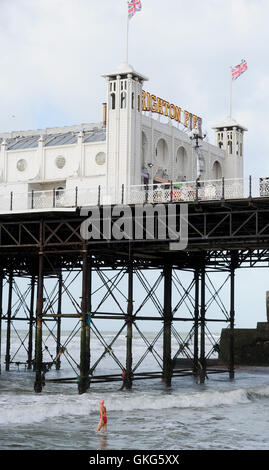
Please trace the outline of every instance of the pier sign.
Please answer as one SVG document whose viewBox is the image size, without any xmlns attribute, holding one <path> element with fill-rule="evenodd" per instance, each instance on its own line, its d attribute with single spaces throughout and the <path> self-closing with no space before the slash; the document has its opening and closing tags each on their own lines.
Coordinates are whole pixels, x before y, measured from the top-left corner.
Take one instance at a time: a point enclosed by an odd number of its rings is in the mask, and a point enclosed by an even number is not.
<svg viewBox="0 0 269 470">
<path fill-rule="evenodd" d="M 150 93 L 143 90 L 142 93 L 142 111 L 149 111 L 171 118 L 171 119 L 183 124 L 185 127 L 191 130 L 197 127 L 201 135 L 202 132 L 202 119 L 196 115 L 191 113 L 188 111 L 183 111 L 182 108 L 171 103 Z"/>
</svg>

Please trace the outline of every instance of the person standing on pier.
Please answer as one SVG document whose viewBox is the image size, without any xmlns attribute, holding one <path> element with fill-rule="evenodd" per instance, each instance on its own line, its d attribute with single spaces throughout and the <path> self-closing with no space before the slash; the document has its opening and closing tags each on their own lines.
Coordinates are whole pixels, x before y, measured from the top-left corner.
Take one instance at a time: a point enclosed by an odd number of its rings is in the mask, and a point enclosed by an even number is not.
<svg viewBox="0 0 269 470">
<path fill-rule="evenodd" d="M 100 420 L 98 425 L 97 430 L 98 431 L 103 428 L 105 432 L 106 430 L 107 432 L 107 424 L 106 407 L 104 405 L 104 400 L 100 400 Z"/>
</svg>

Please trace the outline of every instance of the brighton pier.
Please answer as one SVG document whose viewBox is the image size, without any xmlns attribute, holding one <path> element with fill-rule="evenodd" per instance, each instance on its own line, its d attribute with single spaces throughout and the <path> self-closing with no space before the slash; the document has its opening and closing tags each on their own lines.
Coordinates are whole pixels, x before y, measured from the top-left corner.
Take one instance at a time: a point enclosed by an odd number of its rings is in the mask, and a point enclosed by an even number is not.
<svg viewBox="0 0 269 470">
<path fill-rule="evenodd" d="M 176 107 L 156 98 L 156 110 L 163 110 L 162 120 L 154 118 L 155 110 L 143 110 L 147 95 L 143 93 L 143 85 L 147 78 L 125 63 L 112 72 L 103 75 L 106 80 L 106 100 L 101 123 L 0 134 L 0 327 L 1 349 L 5 349 L 3 380 L 14 367 L 34 371 L 33 390 L 41 394 L 45 383 L 74 383 L 82 394 L 97 383 L 114 382 L 129 390 L 137 380 L 161 380 L 168 386 L 181 377 L 193 376 L 203 384 L 209 374 L 227 373 L 231 380 L 234 376 L 235 276 L 238 269 L 269 266 L 269 197 L 268 178 L 244 178 L 244 133 L 248 130 L 229 116 L 214 127 L 216 143 L 211 145 L 202 135 L 198 118 L 188 113 L 181 124 L 172 118 L 180 115 Z M 175 230 L 181 235 L 181 206 L 187 206 L 187 217 L 183 217 L 187 235 L 185 249 L 176 248 L 168 235 L 169 225 L 161 238 L 156 230 L 153 238 L 147 239 L 147 226 L 142 223 L 142 236 L 138 241 L 133 231 L 126 239 L 111 230 L 111 237 L 84 237 L 82 226 L 87 226 L 91 208 L 97 208 L 101 226 L 105 225 L 107 207 L 111 209 L 111 222 L 127 210 L 133 226 L 137 207 L 144 212 L 150 205 L 158 226 L 158 209 L 162 204 L 167 215 L 172 207 L 176 214 Z M 216 357 L 219 346 L 210 329 L 224 323 L 229 329 L 229 352 L 222 367 L 212 367 L 211 357 Z M 144 353 L 136 363 L 133 358 L 134 334 L 138 335 L 144 346 Z M 114 347 L 121 334 L 126 336 L 125 360 L 120 360 Z M 113 323 L 121 326 L 107 343 L 101 326 Z M 70 355 L 72 339 L 80 331 L 79 361 Z M 114 362 L 118 372 L 102 373 L 103 360 L 108 354 Z M 148 339 L 143 327 L 149 321 L 159 326 L 155 338 Z M 19 359 L 12 342 L 12 330 L 19 337 L 21 355 L 24 350 L 25 359 Z M 143 368 L 148 353 L 154 356 L 157 369 L 149 371 Z M 91 339 L 94 335 L 104 349 L 98 358 L 93 349 Z M 64 357 L 71 370 L 65 376 L 57 376 Z M 62 331 L 71 319 L 76 325 L 64 341 Z M 46 329 L 54 342 L 53 351 L 48 348 L 43 336 Z M 225 279 L 220 287 L 215 284 L 220 273 Z M 229 286 L 229 295 L 221 299 L 222 289 Z M 26 336 L 18 325 L 27 323 Z M 180 366 L 180 359 L 188 359 L 188 366 Z M 190 135 L 186 132 L 186 125 L 193 128 Z M 176 350 L 172 346 L 172 339 L 176 341 Z M 211 347 L 206 350 L 206 339 Z"/>
</svg>

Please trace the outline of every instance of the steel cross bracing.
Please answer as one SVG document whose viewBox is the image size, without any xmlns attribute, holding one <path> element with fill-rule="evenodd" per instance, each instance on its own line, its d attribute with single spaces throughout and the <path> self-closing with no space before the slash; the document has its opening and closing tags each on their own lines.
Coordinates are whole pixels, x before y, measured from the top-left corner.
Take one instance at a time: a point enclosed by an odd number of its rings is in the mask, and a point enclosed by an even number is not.
<svg viewBox="0 0 269 470">
<path fill-rule="evenodd" d="M 203 382 L 210 373 L 228 372 L 232 379 L 234 375 L 233 334 L 235 319 L 235 275 L 238 268 L 268 267 L 269 263 L 269 201 L 245 201 L 189 204 L 189 245 L 185 251 L 170 253 L 168 240 L 86 242 L 81 238 L 80 225 L 83 219 L 77 214 L 59 214 L 58 219 L 52 214 L 32 214 L 26 220 L 22 214 L 2 218 L 0 222 L 0 253 L 1 261 L 0 284 L 0 337 L 5 354 L 4 363 L 7 371 L 23 363 L 26 369 L 35 368 L 35 392 L 41 392 L 45 382 L 76 382 L 81 394 L 94 384 L 114 381 L 120 383 L 121 388 L 131 388 L 135 380 L 160 378 L 168 387 L 177 376 L 193 375 Z M 219 349 L 214 329 L 219 323 L 230 329 L 230 362 L 221 368 L 215 366 L 213 361 Z M 118 326 L 108 338 L 101 323 L 105 320 Z M 110 373 L 102 373 L 103 362 L 109 358 L 113 366 Z M 63 363 L 71 371 L 64 378 L 56 376 Z M 149 334 L 142 326 L 150 321 L 156 325 L 154 334 Z M 68 334 L 63 335 L 66 320 L 74 322 Z M 150 356 L 156 365 L 154 372 L 148 365 Z M 118 345 L 125 341 L 125 353 Z M 134 348 L 134 341 L 139 342 L 138 353 Z M 94 340 L 100 346 L 95 350 L 92 345 Z M 79 351 L 72 346 L 79 341 Z M 24 332 L 19 326 L 24 324 Z"/>
<path fill-rule="evenodd" d="M 127 268 L 112 269 L 104 271 L 95 266 L 94 271 L 99 282 L 92 291 L 92 298 L 98 296 L 95 309 L 90 312 L 90 325 L 91 335 L 96 337 L 104 349 L 101 355 L 95 358 L 89 368 L 89 384 L 111 381 L 122 382 L 122 388 L 131 386 L 134 380 L 157 378 L 163 377 L 165 369 L 162 352 L 157 346 L 163 335 L 163 326 L 152 338 L 147 338 L 147 334 L 142 332 L 139 322 L 146 321 L 165 321 L 164 314 L 162 293 L 164 286 L 164 271 L 157 270 L 154 279 L 148 279 L 149 270 L 134 269 L 134 275 L 144 293 L 133 310 L 132 325 L 145 347 L 144 351 L 131 366 L 128 382 L 124 379 L 123 374 L 127 367 L 114 350 L 114 346 L 120 335 L 125 332 L 128 324 L 128 316 L 126 310 L 126 305 L 128 298 L 125 279 L 128 272 Z M 82 315 L 81 307 L 71 290 L 72 285 L 79 279 L 80 272 L 76 270 L 65 271 L 65 275 L 59 274 L 58 267 L 54 268 L 53 257 L 45 256 L 50 267 L 50 275 L 44 283 L 44 290 L 42 322 L 46 332 L 42 338 L 42 352 L 41 377 L 42 387 L 46 382 L 79 382 L 80 366 L 78 358 L 73 358 L 68 351 L 73 339 L 80 330 L 80 326 Z M 185 287 L 178 270 L 171 270 L 171 284 L 174 288 L 175 301 L 171 308 L 171 337 L 174 341 L 169 360 L 174 364 L 173 370 L 168 371 L 167 384 L 171 383 L 172 376 L 198 375 L 199 370 L 195 369 L 194 345 L 193 341 L 196 327 L 196 335 L 201 325 L 201 316 L 197 325 L 193 325 L 195 304 L 195 277 Z M 29 321 L 29 303 L 31 299 L 27 302 L 33 283 L 23 292 L 18 284 L 23 278 L 15 279 L 10 276 L 11 284 L 6 281 L 6 286 L 17 294 L 17 299 L 12 303 L 12 323 L 17 319 Z M 220 292 L 230 276 L 217 288 L 206 274 L 209 296 L 206 303 L 206 312 L 214 301 L 224 316 L 224 321 L 229 321 L 229 315 L 220 296 Z M 63 350 L 60 356 L 65 358 L 75 376 L 64 379 L 49 378 L 52 365 L 56 366 L 59 359 L 59 350 Z M 108 343 L 104 335 L 97 326 L 96 322 L 102 318 L 119 320 L 123 323 L 118 331 Z M 66 318 L 76 318 L 76 324 L 66 340 L 62 342 L 55 330 L 58 320 Z M 96 375 L 96 369 L 102 367 L 102 361 L 108 354 L 118 366 L 119 372 L 107 375 Z M 208 327 L 208 322 L 222 320 L 206 318 L 205 330 L 204 335 L 210 340 L 211 348 L 205 356 L 207 360 L 216 350 L 217 344 Z M 61 304 L 63 294 L 67 297 L 73 308 L 73 312 L 65 313 L 59 309 L 59 283 L 61 287 Z M 155 371 L 141 370 L 141 366 L 150 353 L 154 359 L 157 367 Z M 189 366 L 175 366 L 175 360 L 181 357 L 188 359 Z M 182 334 L 178 329 L 178 325 L 185 324 L 191 322 L 191 327 L 188 332 L 185 327 Z M 115 309 L 108 312 L 105 306 L 107 300 L 114 302 Z M 49 339 L 54 340 L 54 348 L 46 346 Z M 21 340 L 21 349 L 28 337 L 29 333 Z M 145 315 L 145 309 L 150 311 L 150 315 Z M 206 373 L 211 373 L 215 370 L 208 369 Z M 7 316 L 3 315 L 1 320 L 5 320 Z M 53 321 L 52 327 L 47 321 Z M 16 350 L 13 358 L 20 351 Z M 15 362 L 9 360 L 9 365 Z M 19 311 L 21 316 L 17 317 Z"/>
</svg>

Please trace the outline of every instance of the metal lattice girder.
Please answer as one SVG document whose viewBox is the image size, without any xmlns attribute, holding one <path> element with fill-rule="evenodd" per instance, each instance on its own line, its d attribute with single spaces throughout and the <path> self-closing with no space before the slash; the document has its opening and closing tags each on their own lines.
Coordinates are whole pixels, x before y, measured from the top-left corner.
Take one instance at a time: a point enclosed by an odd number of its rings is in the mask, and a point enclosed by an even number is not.
<svg viewBox="0 0 269 470">
<path fill-rule="evenodd" d="M 158 343 L 164 335 L 164 329 L 158 329 L 155 337 L 148 339 L 138 323 L 152 319 L 166 324 L 166 352 L 168 360 L 183 356 L 193 363 L 202 356 L 208 360 L 217 344 L 210 330 L 211 322 L 220 321 L 229 323 L 232 331 L 234 323 L 234 289 L 229 299 L 221 296 L 228 283 L 234 284 L 232 270 L 245 266 L 269 266 L 269 251 L 267 247 L 269 234 L 269 201 L 257 201 L 256 206 L 240 201 L 225 201 L 225 205 L 219 202 L 189 204 L 189 230 L 190 238 L 188 248 L 183 252 L 170 253 L 167 241 L 143 241 L 139 243 L 131 241 L 86 242 L 81 238 L 80 225 L 83 219 L 77 214 L 31 214 L 26 221 L 25 216 L 16 214 L 0 221 L 0 248 L 1 266 L 6 279 L 13 272 L 12 302 L 9 317 L 10 330 L 14 326 L 20 335 L 16 322 L 21 316 L 35 326 L 38 337 L 36 359 L 38 370 L 36 385 L 37 392 L 42 388 L 42 364 L 47 356 L 51 363 L 56 363 L 60 346 L 64 349 L 63 353 L 72 370 L 78 374 L 81 366 L 77 359 L 70 356 L 71 343 L 81 327 L 82 317 L 90 319 L 90 331 L 104 347 L 101 355 L 90 364 L 89 375 L 94 373 L 108 353 L 119 369 L 118 380 L 127 363 L 129 364 L 129 375 L 133 374 L 132 379 L 141 378 L 140 367 L 151 353 L 159 368 L 157 375 L 162 376 L 164 369 L 164 360 Z M 92 287 L 90 300 L 85 293 L 80 296 L 74 288 L 76 282 L 81 281 L 83 267 L 90 263 L 96 285 Z M 99 319 L 121 320 L 122 326 L 108 342 L 98 324 Z M 59 339 L 57 320 L 72 317 L 77 324 L 63 345 Z M 18 277 L 34 279 L 37 293 L 34 305 L 37 311 L 36 319 L 32 315 L 30 290 L 22 290 Z M 146 349 L 133 365 L 130 356 L 132 346 L 132 329 L 136 330 Z M 129 332 L 129 358 L 124 362 L 117 352 L 117 340 L 123 331 Z M 137 286 L 132 285 L 133 295 L 128 290 L 128 275 L 130 281 L 130 259 L 132 263 L 132 275 L 144 297 L 139 299 Z M 166 265 L 172 273 L 171 286 L 167 276 L 166 285 L 166 302 L 164 291 L 164 269 Z M 28 350 L 29 336 L 21 335 L 20 351 Z M 217 285 L 216 276 L 229 271 L 229 275 L 223 285 Z M 203 345 L 200 339 L 203 329 L 203 340 L 207 339 L 210 350 L 201 354 Z M 193 277 L 190 281 L 182 280 L 179 270 L 191 273 Z M 62 274 L 61 292 L 64 307 L 59 308 L 59 278 Z M 58 349 L 48 350 L 48 344 L 52 338 Z M 202 303 L 202 276 L 204 276 L 204 300 Z M 233 365 L 232 358 L 228 367 L 232 375 Z M 176 351 L 169 351 L 171 339 Z M 149 274 L 155 270 L 157 274 L 153 280 Z M 214 318 L 208 314 L 214 306 Z M 170 373 L 167 361 L 166 368 L 168 379 Z M 186 337 L 182 333 L 187 325 Z M 83 250 L 87 250 L 87 256 L 83 256 Z M 95 307 L 87 305 L 91 300 Z M 5 310 L 2 320 L 7 319 Z M 67 303 L 71 310 L 66 311 Z"/>
<path fill-rule="evenodd" d="M 199 201 L 199 203 L 188 202 L 188 224 L 189 238 L 188 251 L 192 251 L 199 246 L 204 249 L 231 248 L 244 249 L 242 247 L 259 249 L 266 248 L 269 235 L 269 199 L 257 198 L 251 201 L 246 199 L 238 201 L 237 200 L 225 201 L 225 205 L 222 201 Z M 46 248 L 61 249 L 66 251 L 76 248 L 80 249 L 84 242 L 80 232 L 80 226 L 85 217 L 81 217 L 76 213 L 48 213 L 43 221 L 38 213 L 31 213 L 31 220 L 27 219 L 25 215 L 11 214 L 6 220 L 2 219 L 0 223 L 0 248 L 32 248 L 41 246 L 41 232 L 43 232 L 42 245 Z M 167 248 L 167 241 L 156 240 L 157 244 L 152 240 L 146 240 L 137 245 L 141 253 L 151 252 L 153 247 L 162 246 Z M 99 247 L 99 251 L 108 251 L 106 239 L 89 241 L 89 245 Z M 124 243 L 114 239 L 110 241 L 117 246 L 121 246 L 122 250 L 127 252 L 129 240 Z M 160 257 L 160 253 L 155 249 L 155 257 Z"/>
</svg>

